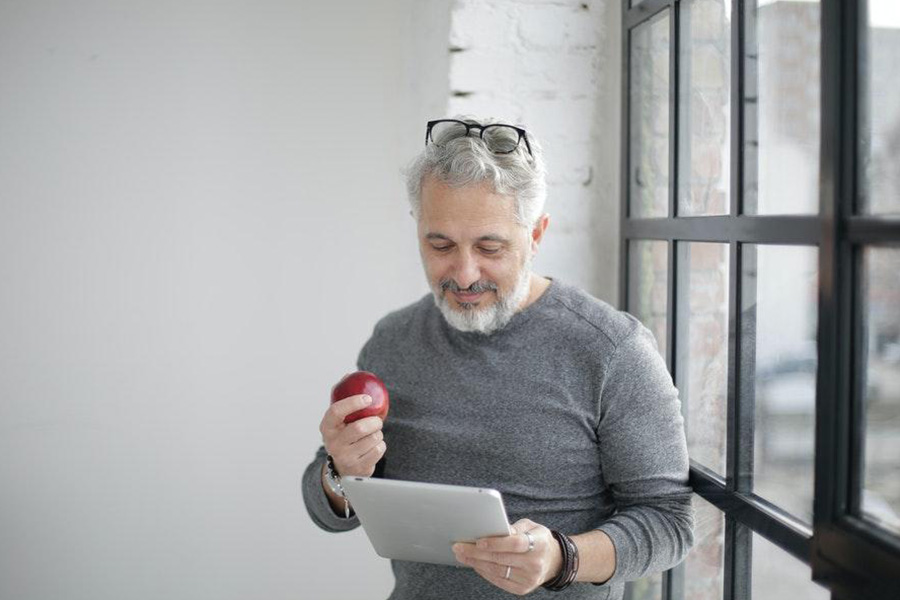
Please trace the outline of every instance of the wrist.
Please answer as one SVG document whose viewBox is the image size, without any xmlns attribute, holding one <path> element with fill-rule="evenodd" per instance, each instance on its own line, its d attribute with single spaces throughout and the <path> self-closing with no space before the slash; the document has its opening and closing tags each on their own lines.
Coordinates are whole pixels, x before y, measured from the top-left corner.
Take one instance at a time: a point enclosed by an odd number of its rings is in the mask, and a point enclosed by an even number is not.
<svg viewBox="0 0 900 600">
<path fill-rule="evenodd" d="M 336 470 L 332 457 L 328 454 L 322 472 L 322 481 L 323 487 L 334 512 L 338 515 L 348 519 L 354 515 L 348 499 L 342 487 L 340 474 Z"/>
<path fill-rule="evenodd" d="M 557 579 L 565 566 L 563 563 L 563 559 L 562 550 L 554 537 L 550 551 L 550 565 L 544 575 L 544 579 L 541 583 L 541 585 L 545 585 L 549 582 Z"/>
<path fill-rule="evenodd" d="M 579 565 L 579 560 L 578 549 L 574 542 L 566 535 L 551 529 L 551 534 L 557 542 L 562 559 L 562 567 L 555 577 L 545 582 L 542 586 L 545 589 L 552 591 L 561 591 L 569 587 L 575 580 L 578 573 Z"/>
<path fill-rule="evenodd" d="M 565 567 L 562 549 L 554 536 L 552 541 L 551 550 L 550 563 L 546 575 L 541 583 L 544 585 L 551 581 L 558 578 Z"/>
</svg>

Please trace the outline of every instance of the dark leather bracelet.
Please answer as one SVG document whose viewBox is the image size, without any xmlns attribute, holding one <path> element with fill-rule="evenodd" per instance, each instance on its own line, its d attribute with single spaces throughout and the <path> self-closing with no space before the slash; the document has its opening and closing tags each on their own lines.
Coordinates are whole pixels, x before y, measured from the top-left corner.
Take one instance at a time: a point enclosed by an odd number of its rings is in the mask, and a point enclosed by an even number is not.
<svg viewBox="0 0 900 600">
<path fill-rule="evenodd" d="M 562 553 L 563 563 L 560 572 L 557 576 L 543 584 L 542 587 L 550 591 L 560 591 L 565 589 L 571 585 L 575 580 L 579 566 L 579 559 L 577 546 L 569 537 L 555 530 L 551 530 L 551 533 L 559 544 Z"/>
</svg>

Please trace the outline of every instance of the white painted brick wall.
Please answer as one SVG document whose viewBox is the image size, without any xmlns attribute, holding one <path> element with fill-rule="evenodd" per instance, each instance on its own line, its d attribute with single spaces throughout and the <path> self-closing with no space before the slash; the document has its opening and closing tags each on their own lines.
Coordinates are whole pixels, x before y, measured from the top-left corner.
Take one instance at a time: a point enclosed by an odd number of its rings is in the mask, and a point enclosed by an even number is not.
<svg viewBox="0 0 900 600">
<path fill-rule="evenodd" d="M 547 210 L 551 215 L 551 228 L 534 266 L 539 273 L 558 277 L 582 287 L 615 305 L 618 299 L 619 146 L 621 49 L 620 44 L 620 0 L 456 0 L 452 7 L 448 48 L 450 52 L 448 116 L 462 114 L 505 118 L 534 130 L 543 144 L 548 170 L 549 192 Z"/>
</svg>

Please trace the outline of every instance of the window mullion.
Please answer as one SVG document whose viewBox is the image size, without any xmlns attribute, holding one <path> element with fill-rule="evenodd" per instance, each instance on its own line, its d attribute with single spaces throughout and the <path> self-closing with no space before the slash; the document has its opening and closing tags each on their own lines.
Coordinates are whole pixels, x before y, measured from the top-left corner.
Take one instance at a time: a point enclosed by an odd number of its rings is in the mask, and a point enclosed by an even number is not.
<svg viewBox="0 0 900 600">
<path fill-rule="evenodd" d="M 678 294 L 676 242 L 672 240 L 667 243 L 668 249 L 667 261 L 668 277 L 667 302 L 667 335 L 666 360 L 674 382 L 676 378 L 677 358 L 676 346 L 678 331 L 676 312 L 679 308 L 678 299 Z M 687 413 L 684 405 L 682 405 L 684 419 L 687 419 Z"/>
<path fill-rule="evenodd" d="M 670 7 L 669 91 L 669 184 L 668 195 L 669 199 L 668 218 L 674 218 L 677 214 L 678 174 L 678 139 L 680 132 L 678 120 L 679 116 L 679 68 L 680 46 L 680 3 L 671 0 Z"/>
<path fill-rule="evenodd" d="M 752 534 L 751 530 L 726 514 L 725 536 L 724 581 L 723 600 L 750 600 L 751 575 L 752 571 Z"/>
<path fill-rule="evenodd" d="M 685 598 L 685 563 L 681 562 L 664 574 L 662 596 L 663 600 L 691 600 Z"/>
</svg>

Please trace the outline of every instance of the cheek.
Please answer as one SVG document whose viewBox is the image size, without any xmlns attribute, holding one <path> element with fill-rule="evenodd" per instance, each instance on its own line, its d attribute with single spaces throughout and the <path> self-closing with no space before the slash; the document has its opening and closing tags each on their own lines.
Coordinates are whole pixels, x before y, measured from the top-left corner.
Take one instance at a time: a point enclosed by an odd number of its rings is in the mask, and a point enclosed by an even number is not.
<svg viewBox="0 0 900 600">
<path fill-rule="evenodd" d="M 429 279 L 437 281 L 441 279 L 447 271 L 447 262 L 438 257 L 422 252 L 422 261 L 426 274 Z"/>
<path fill-rule="evenodd" d="M 496 277 L 508 285 L 514 284 L 519 276 L 522 265 L 519 256 L 515 256 L 506 261 L 501 265 L 497 265 L 494 271 Z"/>
</svg>

